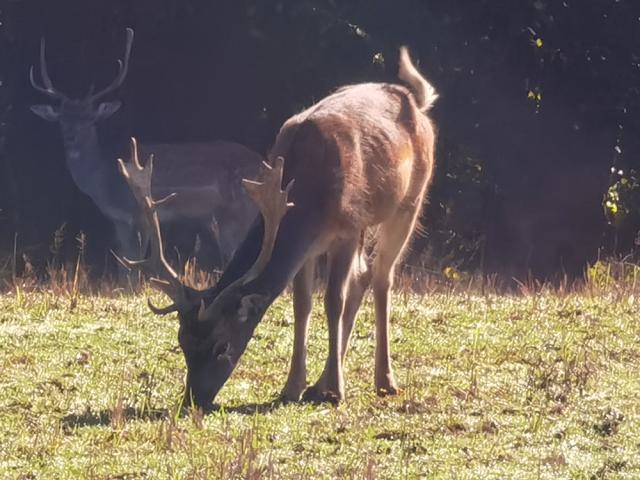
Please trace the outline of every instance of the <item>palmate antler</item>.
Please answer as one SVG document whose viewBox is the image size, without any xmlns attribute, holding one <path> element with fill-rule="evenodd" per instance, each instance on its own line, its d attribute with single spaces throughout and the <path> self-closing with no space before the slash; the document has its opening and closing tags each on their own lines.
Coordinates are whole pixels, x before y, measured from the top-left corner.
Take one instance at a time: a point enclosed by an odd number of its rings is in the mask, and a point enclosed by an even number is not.
<svg viewBox="0 0 640 480">
<path fill-rule="evenodd" d="M 260 253 L 254 265 L 239 279 L 237 283 L 245 284 L 257 277 L 262 271 L 271 257 L 280 223 L 286 212 L 294 205 L 286 199 L 295 181 L 291 180 L 283 192 L 281 189 L 284 163 L 283 157 L 276 157 L 274 168 L 263 161 L 264 170 L 263 177 L 261 182 L 246 179 L 242 180 L 243 185 L 256 204 L 264 220 L 264 234 Z"/>
<path fill-rule="evenodd" d="M 243 185 L 256 204 L 264 220 L 264 231 L 261 249 L 256 261 L 245 274 L 223 290 L 209 307 L 205 309 L 202 302 L 197 320 L 206 321 L 214 319 L 221 299 L 227 294 L 239 286 L 244 285 L 258 277 L 270 260 L 281 221 L 293 203 L 288 202 L 287 197 L 294 183 L 292 179 L 284 190 L 281 190 L 284 162 L 283 157 L 277 157 L 272 167 L 263 161 L 264 171 L 262 177 L 262 181 L 258 182 L 246 179 L 242 180 Z"/>
<path fill-rule="evenodd" d="M 167 307 L 159 308 L 148 302 L 150 309 L 155 313 L 161 315 L 188 308 L 193 305 L 186 297 L 186 287 L 177 274 L 167 261 L 165 257 L 157 210 L 159 206 L 172 198 L 176 194 L 171 194 L 160 200 L 154 200 L 151 191 L 151 186 L 153 171 L 153 155 L 150 155 L 145 165 L 140 162 L 136 139 L 131 137 L 131 163 L 125 163 L 122 159 L 118 159 L 119 168 L 138 204 L 151 233 L 150 238 L 150 253 L 148 257 L 142 260 L 132 260 L 122 257 L 115 256 L 123 265 L 130 269 L 138 269 L 151 276 L 150 281 L 154 287 L 162 291 L 172 299 L 173 303 Z"/>
</svg>

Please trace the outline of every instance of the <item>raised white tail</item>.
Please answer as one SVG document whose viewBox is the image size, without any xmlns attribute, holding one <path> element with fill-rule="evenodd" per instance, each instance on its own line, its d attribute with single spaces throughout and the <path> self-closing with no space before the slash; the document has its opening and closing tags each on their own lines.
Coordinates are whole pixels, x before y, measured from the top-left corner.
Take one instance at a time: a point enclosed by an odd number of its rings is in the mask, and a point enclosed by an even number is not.
<svg viewBox="0 0 640 480">
<path fill-rule="evenodd" d="M 413 95 L 419 110 L 424 113 L 431 108 L 438 96 L 434 88 L 420 73 L 413 64 L 406 46 L 400 47 L 399 68 L 399 78 L 406 83 Z"/>
</svg>

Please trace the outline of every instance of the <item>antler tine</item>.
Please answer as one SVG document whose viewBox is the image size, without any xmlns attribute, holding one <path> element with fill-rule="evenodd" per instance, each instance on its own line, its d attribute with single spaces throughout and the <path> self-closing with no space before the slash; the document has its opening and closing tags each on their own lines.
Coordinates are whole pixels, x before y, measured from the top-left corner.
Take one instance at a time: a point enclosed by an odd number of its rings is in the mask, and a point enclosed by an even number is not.
<svg viewBox="0 0 640 480">
<path fill-rule="evenodd" d="M 30 81 L 33 88 L 55 99 L 67 99 L 66 95 L 65 95 L 54 87 L 48 72 L 46 61 L 46 55 L 45 51 L 46 49 L 44 36 L 42 37 L 40 43 L 40 72 L 42 80 L 44 86 L 39 86 L 35 80 L 34 69 L 33 65 L 30 68 Z"/>
<path fill-rule="evenodd" d="M 159 315 L 164 315 L 178 311 L 178 309 L 177 305 L 173 304 L 170 305 L 166 307 L 157 307 L 149 300 L 147 300 L 147 303 L 148 307 L 154 314 Z"/>
<path fill-rule="evenodd" d="M 178 275 L 165 258 L 162 238 L 157 209 L 160 205 L 174 196 L 174 193 L 158 201 L 153 199 L 151 191 L 151 183 L 153 171 L 153 156 L 151 155 L 145 165 L 140 162 L 136 139 L 131 137 L 131 163 L 127 164 L 122 159 L 118 159 L 119 168 L 140 208 L 147 225 L 151 229 L 150 244 L 150 254 L 148 258 L 141 260 L 133 260 L 117 257 L 120 262 L 130 269 L 140 269 L 151 275 L 158 275 L 164 278 L 151 278 L 152 285 L 161 290 L 173 300 L 174 304 L 167 307 L 159 308 L 151 306 L 151 310 L 158 314 L 165 314 L 178 309 L 185 302 L 184 293 L 184 286 Z"/>
<path fill-rule="evenodd" d="M 139 171 L 143 171 L 143 167 L 140 162 L 137 143 L 137 139 L 135 137 L 131 137 L 130 142 L 130 151 L 132 162 L 135 168 Z M 152 174 L 153 162 L 153 156 L 150 156 L 150 169 Z M 150 187 L 148 193 L 150 196 Z"/>
<path fill-rule="evenodd" d="M 48 90 L 54 90 L 53 84 L 49 76 L 47 67 L 46 63 L 45 46 L 45 38 L 41 36 L 40 49 L 40 62 L 41 74 L 44 85 Z"/>
<path fill-rule="evenodd" d="M 285 190 L 281 190 L 284 162 L 284 157 L 276 157 L 273 168 L 264 162 L 265 170 L 262 177 L 262 181 L 258 182 L 246 179 L 242 180 L 243 185 L 258 207 L 264 221 L 264 231 L 261 249 L 256 260 L 250 269 L 240 278 L 224 289 L 207 309 L 202 305 L 197 316 L 200 321 L 206 321 L 215 317 L 215 313 L 219 299 L 223 297 L 226 291 L 231 290 L 240 285 L 244 285 L 258 277 L 264 269 L 271 258 L 280 224 L 287 211 L 294 205 L 286 199 L 295 181 L 290 181 Z"/>
<path fill-rule="evenodd" d="M 118 73 L 115 79 L 105 88 L 97 93 L 87 97 L 87 101 L 93 102 L 122 85 L 128 73 L 130 55 L 134 38 L 134 31 L 130 28 L 126 28 L 126 36 L 127 34 L 125 50 L 124 61 L 119 59 L 117 60 L 118 66 Z"/>
</svg>

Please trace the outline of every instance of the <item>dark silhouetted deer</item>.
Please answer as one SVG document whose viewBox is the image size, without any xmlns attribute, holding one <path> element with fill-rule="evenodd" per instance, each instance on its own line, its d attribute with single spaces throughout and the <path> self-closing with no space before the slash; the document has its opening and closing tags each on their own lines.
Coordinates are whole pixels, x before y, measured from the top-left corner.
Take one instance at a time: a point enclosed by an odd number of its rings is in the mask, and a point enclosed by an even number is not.
<svg viewBox="0 0 640 480">
<path fill-rule="evenodd" d="M 181 226 L 170 231 L 193 233 L 187 236 L 191 247 L 197 233 L 204 242 L 215 242 L 223 263 L 227 261 L 245 235 L 256 213 L 255 207 L 240 185 L 240 178 L 257 175 L 262 158 L 256 153 L 237 143 L 220 141 L 211 143 L 159 144 L 142 146 L 142 153 L 156 153 L 159 158 L 154 179 L 153 195 L 161 196 L 177 192 L 178 198 L 168 207 L 158 211 L 163 226 L 178 222 Z M 120 100 L 99 102 L 104 97 L 122 85 L 127 75 L 134 33 L 128 28 L 124 59 L 118 61 L 119 70 L 115 79 L 101 91 L 94 93 L 92 88 L 85 98 L 77 99 L 71 98 L 55 88 L 48 73 L 45 55 L 45 41 L 41 39 L 40 54 L 41 85 L 35 81 L 33 66 L 30 72 L 31 83 L 34 88 L 59 103 L 56 107 L 49 105 L 33 105 L 30 110 L 45 120 L 59 122 L 62 132 L 68 169 L 79 190 L 88 195 L 114 226 L 117 254 L 131 257 L 138 255 L 140 250 L 145 251 L 149 234 L 142 228 L 136 203 L 113 160 L 104 153 L 99 144 L 96 128 L 96 123 L 114 114 L 120 107 Z M 172 246 L 180 242 L 172 236 Z"/>
<path fill-rule="evenodd" d="M 174 300 L 165 308 L 150 307 L 159 315 L 177 311 L 180 320 L 179 341 L 187 363 L 186 400 L 206 409 L 229 377 L 268 307 L 293 279 L 295 334 L 292 362 L 288 378 L 281 395 L 283 400 L 297 401 L 302 396 L 310 400 L 339 401 L 344 398 L 343 363 L 357 311 L 368 286 L 372 284 L 376 319 L 375 387 L 379 395 L 395 394 L 398 390 L 392 369 L 389 348 L 390 291 L 394 276 L 394 268 L 413 231 L 433 172 L 435 133 L 431 122 L 425 114 L 438 96 L 412 64 L 406 49 L 400 50 L 400 79 L 407 85 L 370 83 L 346 86 L 284 123 L 259 181 L 242 181 L 261 213 L 215 287 L 201 292 L 185 285 L 164 258 L 157 210 L 164 201 L 154 201 L 151 190 L 153 163 L 141 164 L 134 146 L 132 165 L 119 160 L 121 169 L 154 233 L 150 257 L 130 265 L 162 274 L 150 281 Z M 306 389 L 306 359 L 307 329 L 312 303 L 312 282 L 314 259 L 326 252 L 330 266 L 325 301 L 329 330 L 329 354 L 322 374 L 316 384 Z M 363 241 L 367 229 L 375 229 L 375 254 L 365 257 Z"/>
</svg>

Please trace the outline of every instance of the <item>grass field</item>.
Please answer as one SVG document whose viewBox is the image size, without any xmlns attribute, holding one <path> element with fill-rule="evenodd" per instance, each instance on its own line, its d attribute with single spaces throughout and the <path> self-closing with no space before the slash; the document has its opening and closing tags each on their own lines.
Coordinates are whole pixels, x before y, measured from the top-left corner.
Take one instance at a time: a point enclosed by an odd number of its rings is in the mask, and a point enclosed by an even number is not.
<svg viewBox="0 0 640 480">
<path fill-rule="evenodd" d="M 148 313 L 143 296 L 79 296 L 71 309 L 68 296 L 16 290 L 0 296 L 0 478 L 22 479 L 307 478 L 554 478 L 640 478 L 640 301 L 628 293 L 559 294 L 551 292 L 519 296 L 435 294 L 429 296 L 395 295 L 393 315 L 393 356 L 402 394 L 394 398 L 378 399 L 373 390 L 373 306 L 368 302 L 361 311 L 346 369 L 346 401 L 338 407 L 300 404 L 278 405 L 272 403 L 286 379 L 292 340 L 292 309 L 289 296 L 282 297 L 269 311 L 235 372 L 217 399 L 223 408 L 206 416 L 178 414 L 185 366 L 176 341 L 177 321 L 173 318 L 158 319 Z M 310 381 L 320 373 L 326 347 L 326 332 L 321 303 L 317 302 L 310 341 Z"/>
</svg>

